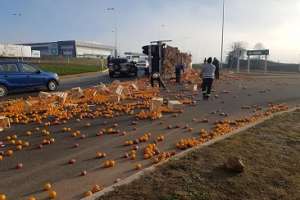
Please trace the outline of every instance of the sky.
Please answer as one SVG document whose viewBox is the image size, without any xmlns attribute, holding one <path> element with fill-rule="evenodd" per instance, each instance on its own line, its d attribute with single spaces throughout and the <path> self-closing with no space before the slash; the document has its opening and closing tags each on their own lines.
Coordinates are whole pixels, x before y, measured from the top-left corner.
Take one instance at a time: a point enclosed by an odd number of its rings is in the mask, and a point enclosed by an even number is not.
<svg viewBox="0 0 300 200">
<path fill-rule="evenodd" d="M 222 0 L 0 0 L 0 22 L 1 26 L 0 43 L 43 42 L 76 39 L 74 40 L 94 41 L 109 45 L 114 45 L 114 30 L 117 26 L 118 40 L 118 48 L 122 51 L 141 52 L 141 47 L 154 40 L 163 39 L 171 40 L 170 46 L 178 46 L 181 50 L 193 53 L 193 62 L 198 62 L 209 56 L 220 57 L 222 10 Z M 253 49 L 257 42 L 263 43 L 264 47 L 270 49 L 270 59 L 275 61 L 296 63 L 300 63 L 300 0 L 225 0 L 224 54 L 228 53 L 233 42 L 242 41 L 246 43 L 248 49 Z M 114 11 L 106 10 L 114 7 Z"/>
</svg>

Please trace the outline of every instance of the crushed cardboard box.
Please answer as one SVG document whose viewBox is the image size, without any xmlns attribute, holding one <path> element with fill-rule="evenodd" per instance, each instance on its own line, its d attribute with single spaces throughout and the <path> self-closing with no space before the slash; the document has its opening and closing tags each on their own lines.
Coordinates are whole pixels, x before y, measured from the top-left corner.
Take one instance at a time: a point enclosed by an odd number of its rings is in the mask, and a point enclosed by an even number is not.
<svg viewBox="0 0 300 200">
<path fill-rule="evenodd" d="M 0 132 L 3 131 L 5 130 L 3 129 L 7 129 L 11 127 L 9 118 L 4 116 L 0 116 Z"/>
<path fill-rule="evenodd" d="M 163 104 L 163 98 L 159 97 L 155 97 L 153 98 L 152 98 L 150 107 L 150 111 L 155 111 L 159 109 Z"/>
<path fill-rule="evenodd" d="M 68 93 L 64 92 L 56 92 L 51 94 L 56 97 L 58 100 L 60 104 L 64 104 L 65 103 L 68 96 Z"/>
<path fill-rule="evenodd" d="M 46 92 L 42 92 L 42 90 L 39 94 L 39 97 L 43 99 L 48 98 L 52 96 L 51 93 Z"/>
<path fill-rule="evenodd" d="M 110 91 L 108 87 L 103 83 L 101 83 L 98 85 L 93 87 L 95 88 L 97 92 L 104 93 L 109 93 Z"/>
<path fill-rule="evenodd" d="M 168 108 L 171 110 L 178 110 L 182 109 L 182 105 L 184 105 L 179 101 L 175 100 L 172 100 L 168 101 Z"/>
<path fill-rule="evenodd" d="M 74 87 L 76 88 L 72 88 L 70 91 L 70 96 L 72 96 L 74 98 L 80 98 L 84 96 L 83 90 L 79 87 Z"/>
</svg>

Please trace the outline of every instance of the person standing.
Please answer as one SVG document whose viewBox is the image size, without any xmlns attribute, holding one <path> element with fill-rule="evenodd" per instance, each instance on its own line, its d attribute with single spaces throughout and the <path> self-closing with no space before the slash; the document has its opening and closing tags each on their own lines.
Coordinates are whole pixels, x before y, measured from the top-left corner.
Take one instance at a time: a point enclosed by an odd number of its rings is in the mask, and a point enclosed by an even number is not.
<svg viewBox="0 0 300 200">
<path fill-rule="evenodd" d="M 156 72 L 152 74 L 150 78 L 150 82 L 152 87 L 154 87 L 154 83 L 157 82 L 159 85 L 159 87 L 164 87 L 162 88 L 166 89 L 166 87 L 160 76 L 160 73 Z"/>
<path fill-rule="evenodd" d="M 214 57 L 212 64 L 216 67 L 215 73 L 215 77 L 218 81 L 219 79 L 219 67 L 220 65 L 218 60 L 216 60 L 218 59 Z"/>
<path fill-rule="evenodd" d="M 180 83 L 181 81 L 181 72 L 185 73 L 184 72 L 184 66 L 181 62 L 180 64 L 176 64 L 175 68 L 176 82 L 176 83 Z"/>
<path fill-rule="evenodd" d="M 210 56 L 207 60 L 207 64 L 204 64 L 202 68 L 201 77 L 202 75 L 202 90 L 203 98 L 204 100 L 208 100 L 211 94 L 211 90 L 213 82 L 215 78 L 215 74 L 216 68 L 212 63 L 212 59 Z"/>
</svg>

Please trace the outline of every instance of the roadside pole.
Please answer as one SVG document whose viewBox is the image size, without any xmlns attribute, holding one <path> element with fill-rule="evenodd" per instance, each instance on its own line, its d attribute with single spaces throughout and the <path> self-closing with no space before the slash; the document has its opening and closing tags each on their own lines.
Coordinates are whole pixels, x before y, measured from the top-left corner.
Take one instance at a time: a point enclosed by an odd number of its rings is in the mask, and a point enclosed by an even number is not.
<svg viewBox="0 0 300 200">
<path fill-rule="evenodd" d="M 264 69 L 264 73 L 267 73 L 267 67 L 268 61 L 268 57 L 269 56 L 265 55 L 265 62 Z"/>
<path fill-rule="evenodd" d="M 248 54 L 248 67 L 247 70 L 249 74 L 250 72 L 250 56 Z"/>
<path fill-rule="evenodd" d="M 299 61 L 298 71 L 300 74 L 300 63 Z"/>
<path fill-rule="evenodd" d="M 237 61 L 237 73 L 241 72 L 240 71 L 240 58 L 238 56 Z"/>
<path fill-rule="evenodd" d="M 148 48 L 148 53 L 149 53 L 148 57 L 149 65 L 149 73 L 151 76 L 152 70 L 152 52 L 151 54 L 152 49 L 152 45 L 150 44 Z"/>
<path fill-rule="evenodd" d="M 223 48 L 224 44 L 224 26 L 225 10 L 225 0 L 223 0 L 222 20 L 222 31 L 221 46 L 221 54 L 220 65 L 220 69 L 224 68 L 223 67 L 223 50 L 224 46 Z"/>
</svg>

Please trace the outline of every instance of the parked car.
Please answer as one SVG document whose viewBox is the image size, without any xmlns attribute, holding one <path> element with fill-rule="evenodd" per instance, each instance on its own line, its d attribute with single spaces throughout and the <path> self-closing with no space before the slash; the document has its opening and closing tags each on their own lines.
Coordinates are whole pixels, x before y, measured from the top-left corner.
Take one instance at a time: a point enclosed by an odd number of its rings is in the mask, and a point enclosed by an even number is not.
<svg viewBox="0 0 300 200">
<path fill-rule="evenodd" d="M 137 62 L 137 67 L 142 70 L 143 70 L 145 75 L 149 75 L 149 64 L 148 60 L 139 60 L 141 61 Z"/>
<path fill-rule="evenodd" d="M 124 58 L 111 58 L 108 63 L 109 69 L 109 75 L 111 78 L 115 76 L 116 75 L 132 75 L 137 76 L 138 70 L 135 62 L 129 62 L 128 59 Z"/>
<path fill-rule="evenodd" d="M 20 91 L 42 88 L 46 87 L 50 91 L 54 91 L 58 89 L 59 83 L 59 78 L 57 74 L 49 72 L 44 72 L 34 65 L 22 62 L 10 61 L 0 61 L 0 98 L 6 95 L 12 91 Z"/>
</svg>

